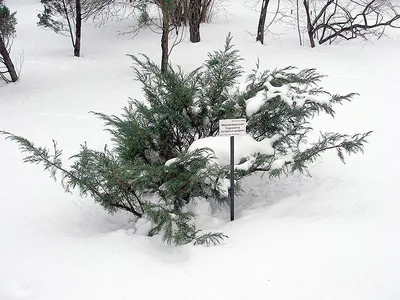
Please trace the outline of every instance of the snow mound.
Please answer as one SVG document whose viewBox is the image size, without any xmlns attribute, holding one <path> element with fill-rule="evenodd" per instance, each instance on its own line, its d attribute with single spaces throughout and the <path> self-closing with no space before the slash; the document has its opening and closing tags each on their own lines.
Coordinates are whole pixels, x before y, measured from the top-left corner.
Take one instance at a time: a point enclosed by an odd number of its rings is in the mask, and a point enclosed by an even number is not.
<svg viewBox="0 0 400 300">
<path fill-rule="evenodd" d="M 269 155 L 274 155 L 274 151 L 273 144 L 280 136 L 275 136 L 271 138 L 266 138 L 260 141 L 256 141 L 252 136 L 247 134 L 248 135 L 238 136 L 235 137 L 234 154 L 234 163 L 238 165 L 242 158 L 245 158 L 257 153 Z M 214 153 L 220 165 L 229 165 L 230 161 L 230 136 L 217 136 L 215 137 L 208 137 L 196 140 L 189 148 L 189 151 L 193 151 L 197 149 L 210 148 Z"/>
</svg>

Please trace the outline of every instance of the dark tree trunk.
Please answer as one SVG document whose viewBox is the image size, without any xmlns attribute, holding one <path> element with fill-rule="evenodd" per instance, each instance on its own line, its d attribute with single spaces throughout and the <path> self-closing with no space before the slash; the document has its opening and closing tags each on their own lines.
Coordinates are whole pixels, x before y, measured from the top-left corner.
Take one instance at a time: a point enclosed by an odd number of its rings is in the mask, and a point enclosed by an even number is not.
<svg viewBox="0 0 400 300">
<path fill-rule="evenodd" d="M 18 76 L 13 63 L 9 55 L 9 53 L 5 44 L 2 37 L 0 35 L 0 55 L 3 59 L 7 70 L 10 75 L 11 80 L 12 82 L 16 82 L 18 80 Z"/>
<path fill-rule="evenodd" d="M 194 43 L 200 42 L 200 31 L 201 11 L 201 0 L 190 0 L 189 15 L 190 39 L 191 42 Z"/>
<path fill-rule="evenodd" d="M 75 35 L 74 52 L 74 56 L 79 57 L 80 57 L 81 39 L 82 18 L 81 0 L 76 0 L 76 22 Z"/>
<path fill-rule="evenodd" d="M 314 30 L 311 20 L 310 12 L 309 9 L 309 5 L 308 0 L 304 0 L 303 3 L 304 6 L 306 11 L 307 21 L 307 30 L 310 42 L 311 47 L 313 48 L 315 47 L 315 43 L 313 34 Z"/>
<path fill-rule="evenodd" d="M 201 6 L 201 17 L 200 21 L 201 23 L 205 23 L 207 20 L 207 12 L 209 11 L 211 4 L 213 0 L 203 0 L 203 2 Z"/>
<path fill-rule="evenodd" d="M 302 40 L 300 24 L 299 9 L 299 0 L 296 0 L 296 11 L 297 27 L 299 39 L 300 46 L 302 46 Z"/>
<path fill-rule="evenodd" d="M 183 24 L 186 25 L 187 21 L 187 15 L 185 15 L 185 11 L 183 2 L 178 0 L 179 1 L 176 1 L 175 7 L 173 11 L 173 16 L 172 20 L 175 27 L 179 27 Z"/>
<path fill-rule="evenodd" d="M 262 45 L 263 43 L 264 45 L 264 36 L 265 24 L 267 12 L 268 4 L 269 4 L 269 0 L 263 0 L 260 14 L 258 26 L 257 33 L 256 41 L 260 41 Z"/>
<path fill-rule="evenodd" d="M 170 29 L 168 10 L 164 8 L 163 13 L 163 21 L 162 28 L 161 47 L 162 51 L 161 68 L 161 72 L 164 73 L 167 71 L 168 64 L 169 48 L 169 29 Z"/>
</svg>

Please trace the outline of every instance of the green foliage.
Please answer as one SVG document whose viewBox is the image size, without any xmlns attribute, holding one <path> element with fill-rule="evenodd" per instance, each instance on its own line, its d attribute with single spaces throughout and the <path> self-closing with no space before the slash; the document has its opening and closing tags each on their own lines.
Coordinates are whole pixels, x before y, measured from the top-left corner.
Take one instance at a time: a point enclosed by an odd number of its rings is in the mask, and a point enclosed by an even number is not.
<svg viewBox="0 0 400 300">
<path fill-rule="evenodd" d="M 43 11 L 38 16 L 39 20 L 37 24 L 39 26 L 53 31 L 58 34 L 69 36 L 74 39 L 76 27 L 76 19 L 86 20 L 90 17 L 97 17 L 101 18 L 101 12 L 114 2 L 113 1 L 105 0 L 79 0 L 80 10 L 77 10 L 78 4 L 76 0 L 40 0 L 40 2 L 43 6 Z"/>
<path fill-rule="evenodd" d="M 148 10 L 148 6 L 146 2 L 139 2 L 138 6 L 137 4 L 138 16 L 138 23 L 140 27 L 149 25 L 151 20 Z"/>
<path fill-rule="evenodd" d="M 194 244 L 209 246 L 219 244 L 223 240 L 228 237 L 222 233 L 214 232 L 209 232 L 202 235 L 200 230 L 196 230 L 196 228 L 192 221 L 195 216 L 192 212 L 183 212 L 182 210 L 170 209 L 164 205 L 147 203 L 144 207 L 145 215 L 156 225 L 150 230 L 150 235 L 162 233 L 162 241 L 168 244 L 181 245 L 194 241 Z"/>
<path fill-rule="evenodd" d="M 146 56 L 139 57 L 133 56 L 135 77 L 142 83 L 145 101 L 132 99 L 120 116 L 93 113 L 104 121 L 106 129 L 111 135 L 114 146 L 111 150 L 106 146 L 103 151 L 92 150 L 84 143 L 79 153 L 72 157 L 72 164 L 68 170 L 61 165 L 61 152 L 54 141 L 53 153 L 46 148 L 36 147 L 26 139 L 6 132 L 1 132 L 19 144 L 23 152 L 27 152 L 26 162 L 43 164 L 54 179 L 60 170 L 62 184 L 67 192 L 77 188 L 83 196 L 90 196 L 111 213 L 122 209 L 140 218 L 147 218 L 152 224 L 150 235 L 160 234 L 164 242 L 177 245 L 192 242 L 205 245 L 218 244 L 226 237 L 220 233 L 202 233 L 193 225 L 195 216 L 185 205 L 196 199 L 212 199 L 221 203 L 228 202 L 229 176 L 228 167 L 220 164 L 211 148 L 194 149 L 190 148 L 195 140 L 218 136 L 218 123 L 220 119 L 235 118 L 246 118 L 248 122 L 247 130 L 254 140 L 265 145 L 264 149 L 243 157 L 235 172 L 237 188 L 241 179 L 256 172 L 264 172 L 273 178 L 298 171 L 307 173 L 307 166 L 327 150 L 336 150 L 340 160 L 344 161 L 344 155 L 362 152 L 370 132 L 352 135 L 333 133 L 322 133 L 319 140 L 309 146 L 307 136 L 313 130 L 309 122 L 321 112 L 335 117 L 333 105 L 351 100 L 356 94 L 332 95 L 316 85 L 323 77 L 313 69 L 298 70 L 292 67 L 270 71 L 260 71 L 258 63 L 246 78 L 246 87 L 243 91 L 237 87 L 243 72 L 238 51 L 234 49 L 228 36 L 223 50 L 212 52 L 202 66 L 189 73 L 184 73 L 180 68 L 174 69 L 170 65 L 165 73 Z"/>
<path fill-rule="evenodd" d="M 57 33 L 65 35 L 71 35 L 72 26 L 72 20 L 75 13 L 75 0 L 40 0 L 43 6 L 44 11 L 40 14 L 38 14 L 39 21 L 38 26 L 50 29 Z"/>
<path fill-rule="evenodd" d="M 208 246 L 220 244 L 222 240 L 223 240 L 229 237 L 225 235 L 217 232 L 215 233 L 210 232 L 197 237 L 196 238 L 194 244 L 197 245 L 203 245 Z"/>
<path fill-rule="evenodd" d="M 0 36 L 4 41 L 7 45 L 7 41 L 15 36 L 15 27 L 17 23 L 16 17 L 16 12 L 11 13 L 9 9 L 5 4 L 5 0 L 0 0 Z"/>
</svg>

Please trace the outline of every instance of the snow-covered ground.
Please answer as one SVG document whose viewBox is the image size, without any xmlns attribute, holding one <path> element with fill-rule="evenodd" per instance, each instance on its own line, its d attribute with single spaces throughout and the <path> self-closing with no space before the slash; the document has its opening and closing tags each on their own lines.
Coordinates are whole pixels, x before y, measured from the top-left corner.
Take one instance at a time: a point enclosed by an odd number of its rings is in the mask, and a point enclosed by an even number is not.
<svg viewBox="0 0 400 300">
<path fill-rule="evenodd" d="M 202 27 L 202 42 L 194 45 L 186 41 L 176 47 L 172 54 L 172 62 L 188 70 L 198 66 L 206 57 L 207 52 L 222 47 L 226 34 L 231 30 L 236 45 L 245 58 L 244 65 L 250 69 L 259 56 L 262 67 L 271 69 L 284 66 L 315 67 L 322 73 L 329 75 L 324 84 L 328 91 L 341 93 L 356 92 L 362 94 L 351 103 L 337 108 L 337 119 L 319 118 L 314 121 L 317 129 L 352 133 L 374 130 L 364 155 L 351 156 L 345 165 L 340 164 L 334 153 L 325 155 L 312 168 L 313 178 L 297 176 L 272 181 L 253 177 L 244 184 L 245 192 L 237 201 L 237 220 L 228 223 L 228 207 L 216 209 L 212 217 L 204 213 L 198 221 L 203 227 L 225 232 L 230 238 L 220 246 L 207 248 L 200 246 L 169 247 L 152 238 L 135 234 L 127 214 L 109 215 L 89 199 L 82 199 L 77 195 L 64 194 L 58 183 L 53 183 L 39 166 L 23 164 L 15 144 L 0 139 L 0 300 L 89 300 L 170 299 L 367 300 L 400 300 L 400 202 L 397 184 L 400 164 L 398 130 L 399 108 L 400 33 L 391 32 L 391 38 L 365 44 L 355 41 L 313 49 L 298 46 L 295 33 L 286 32 L 278 38 L 269 35 L 266 47 L 256 43 L 248 31 L 254 32 L 256 27 L 256 13 L 248 1 L 233 0 L 224 3 L 218 18 Z M 69 39 L 35 27 L 41 4 L 36 0 L 7 0 L 10 9 L 18 11 L 18 36 L 13 47 L 13 56 L 18 58 L 23 51 L 22 77 L 18 83 L 0 87 L 0 128 L 26 137 L 42 145 L 49 145 L 54 137 L 68 156 L 76 152 L 81 142 L 86 141 L 92 147 L 102 147 L 109 139 L 99 120 L 89 115 L 87 111 L 97 111 L 113 114 L 118 113 L 129 97 L 141 98 L 140 86 L 134 81 L 129 59 L 125 54 L 145 53 L 158 62 L 160 56 L 159 37 L 150 31 L 141 32 L 133 39 L 127 35 L 118 35 L 118 31 L 126 30 L 127 22 L 99 28 L 92 25 L 85 26 L 83 37 L 83 58 L 73 58 Z M 199 211 L 206 213 L 209 207 L 198 207 Z"/>
</svg>

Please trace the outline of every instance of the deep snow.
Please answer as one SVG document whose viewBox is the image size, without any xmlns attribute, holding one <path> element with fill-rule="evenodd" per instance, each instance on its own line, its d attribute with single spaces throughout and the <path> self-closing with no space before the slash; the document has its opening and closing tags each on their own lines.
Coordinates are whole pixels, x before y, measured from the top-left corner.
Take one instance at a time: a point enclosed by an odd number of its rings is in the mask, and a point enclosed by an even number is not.
<svg viewBox="0 0 400 300">
<path fill-rule="evenodd" d="M 0 138 L 0 300 L 98 300 L 159 299 L 281 299 L 390 300 L 400 299 L 400 257 L 398 171 L 400 167 L 398 129 L 400 48 L 400 33 L 391 32 L 391 38 L 365 44 L 355 41 L 313 49 L 297 46 L 296 35 L 286 32 L 278 38 L 270 35 L 266 46 L 257 45 L 247 31 L 256 29 L 255 14 L 248 1 L 225 2 L 218 18 L 202 27 L 202 42 L 194 45 L 186 41 L 175 48 L 172 54 L 172 61 L 187 70 L 197 67 L 206 57 L 207 52 L 222 47 L 226 34 L 231 31 L 236 45 L 245 59 L 244 67 L 251 68 L 259 56 L 262 67 L 271 68 L 288 66 L 313 67 L 330 76 L 323 83 L 328 91 L 342 93 L 357 92 L 361 94 L 353 102 L 337 108 L 338 115 L 335 120 L 324 117 L 316 119 L 314 123 L 317 129 L 352 133 L 374 130 L 364 155 L 351 156 L 342 166 L 333 153 L 324 155 L 312 168 L 313 178 L 297 176 L 272 181 L 256 177 L 246 180 L 244 193 L 237 201 L 237 220 L 228 223 L 228 208 L 213 206 L 213 217 L 208 214 L 210 207 L 200 207 L 198 224 L 207 229 L 222 231 L 230 237 L 222 246 L 208 248 L 189 245 L 174 248 L 162 244 L 158 239 L 134 234 L 134 225 L 125 214 L 109 215 L 90 200 L 67 194 L 38 166 L 23 164 L 17 146 Z M 65 150 L 65 158 L 77 151 L 80 143 L 86 140 L 91 147 L 101 148 L 110 138 L 102 129 L 102 123 L 87 111 L 118 113 L 129 97 L 142 99 L 139 85 L 134 81 L 129 59 L 125 54 L 145 53 L 155 60 L 160 60 L 159 37 L 147 30 L 134 38 L 116 33 L 126 29 L 127 23 L 99 27 L 86 25 L 83 36 L 83 58 L 71 58 L 71 47 L 68 39 L 36 27 L 36 19 L 40 6 L 36 0 L 7 0 L 10 9 L 18 10 L 18 36 L 13 47 L 13 56 L 17 58 L 23 50 L 22 76 L 19 83 L 0 87 L 0 129 L 22 135 L 42 145 L 49 145 L 54 137 Z"/>
</svg>

